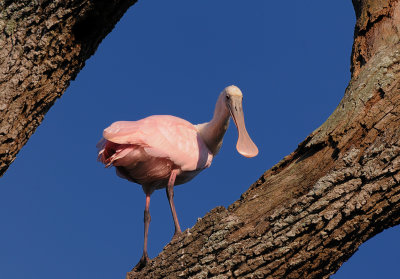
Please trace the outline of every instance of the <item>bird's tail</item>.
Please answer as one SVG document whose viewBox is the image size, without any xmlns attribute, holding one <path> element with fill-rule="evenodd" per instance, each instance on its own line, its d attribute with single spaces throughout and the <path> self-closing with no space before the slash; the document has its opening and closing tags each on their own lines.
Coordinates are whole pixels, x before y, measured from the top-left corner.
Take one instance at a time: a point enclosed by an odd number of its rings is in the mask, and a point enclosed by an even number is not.
<svg viewBox="0 0 400 279">
<path fill-rule="evenodd" d="M 98 148 L 98 155 L 97 160 L 106 165 L 105 166 L 105 167 L 109 167 L 117 160 L 122 158 L 132 151 L 135 147 L 132 145 L 118 144 L 107 140 L 103 138 L 97 143 L 96 147 Z"/>
</svg>

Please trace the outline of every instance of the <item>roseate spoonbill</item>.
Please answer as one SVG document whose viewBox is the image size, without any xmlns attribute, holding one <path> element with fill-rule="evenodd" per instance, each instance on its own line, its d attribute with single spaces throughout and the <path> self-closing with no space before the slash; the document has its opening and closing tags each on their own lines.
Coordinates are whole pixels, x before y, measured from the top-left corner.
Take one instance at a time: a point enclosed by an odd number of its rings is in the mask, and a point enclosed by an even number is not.
<svg viewBox="0 0 400 279">
<path fill-rule="evenodd" d="M 173 218 L 175 226 L 174 237 L 181 232 L 173 200 L 173 186 L 188 182 L 202 170 L 209 167 L 213 158 L 221 148 L 223 137 L 229 125 L 230 115 L 233 119 L 238 131 L 237 151 L 245 157 L 255 157 L 258 153 L 258 149 L 249 136 L 245 127 L 242 105 L 243 95 L 239 88 L 233 85 L 225 88 L 219 95 L 212 120 L 207 123 L 194 125 L 183 119 L 168 115 L 155 115 L 136 121 L 117 121 L 103 131 L 103 137 L 97 145 L 98 151 L 98 159 L 108 167 L 115 166 L 117 175 L 123 178 L 141 185 L 146 196 L 144 216 L 144 243 L 143 254 L 137 266 L 139 268 L 145 266 L 149 260 L 147 252 L 148 230 L 151 218 L 149 212 L 150 196 L 155 189 L 165 188 Z"/>
</svg>

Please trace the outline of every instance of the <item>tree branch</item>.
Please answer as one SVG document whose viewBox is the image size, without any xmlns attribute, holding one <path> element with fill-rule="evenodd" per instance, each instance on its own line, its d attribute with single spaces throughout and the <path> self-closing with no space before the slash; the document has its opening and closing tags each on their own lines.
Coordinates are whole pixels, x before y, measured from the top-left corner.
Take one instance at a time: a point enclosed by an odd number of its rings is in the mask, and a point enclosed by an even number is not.
<svg viewBox="0 0 400 279">
<path fill-rule="evenodd" d="M 145 269 L 128 272 L 128 278 L 328 278 L 357 250 L 358 246 L 376 234 L 400 222 L 400 124 L 400 52 L 399 37 L 400 5 L 398 0 L 353 0 L 357 18 L 352 58 L 352 79 L 340 104 L 326 122 L 303 141 L 295 151 L 269 170 L 244 193 L 239 200 L 226 209 L 222 207 L 215 208 L 182 235 L 179 239 L 174 239 Z"/>
<path fill-rule="evenodd" d="M 399 45 L 400 7 L 398 0 L 353 0 L 357 18 L 352 56 L 352 79 L 339 106 L 327 121 L 302 142 L 296 150 L 267 172 L 244 193 L 241 198 L 227 209 L 220 207 L 211 211 L 179 239 L 174 239 L 148 267 L 128 273 L 127 278 L 205 277 L 276 278 L 325 278 L 334 273 L 356 250 L 360 244 L 384 229 L 399 223 L 400 192 L 399 127 L 400 49 Z M 101 41 L 135 0 L 55 0 L 7 1 L 0 2 L 0 153 L 0 176 L 4 173 L 19 151 L 42 120 L 45 114 L 57 98 L 61 96 L 71 81 L 84 65 L 86 59 L 92 55 Z"/>
<path fill-rule="evenodd" d="M 41 122 L 45 114 L 53 104 L 57 98 L 63 94 L 69 83 L 83 67 L 86 60 L 94 53 L 102 39 L 108 34 L 127 9 L 137 1 L 135 0 L 56 0 L 52 1 L 44 0 L 32 0 L 10 1 L 0 1 L 0 148 L 0 177 L 4 173 L 15 158 L 18 152 L 26 142 Z"/>
</svg>

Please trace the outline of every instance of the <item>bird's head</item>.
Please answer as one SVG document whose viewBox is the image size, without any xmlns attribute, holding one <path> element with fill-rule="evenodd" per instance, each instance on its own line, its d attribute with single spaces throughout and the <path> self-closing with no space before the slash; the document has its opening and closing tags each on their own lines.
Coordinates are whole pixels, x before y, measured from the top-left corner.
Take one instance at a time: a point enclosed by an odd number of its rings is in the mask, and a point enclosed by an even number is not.
<svg viewBox="0 0 400 279">
<path fill-rule="evenodd" d="M 246 157 L 255 157 L 258 153 L 258 148 L 251 139 L 246 129 L 244 119 L 243 109 L 242 105 L 243 95 L 241 91 L 238 87 L 233 85 L 226 87 L 222 93 L 225 103 L 236 126 L 238 131 L 238 139 L 236 147 L 238 152 L 242 155 Z"/>
</svg>

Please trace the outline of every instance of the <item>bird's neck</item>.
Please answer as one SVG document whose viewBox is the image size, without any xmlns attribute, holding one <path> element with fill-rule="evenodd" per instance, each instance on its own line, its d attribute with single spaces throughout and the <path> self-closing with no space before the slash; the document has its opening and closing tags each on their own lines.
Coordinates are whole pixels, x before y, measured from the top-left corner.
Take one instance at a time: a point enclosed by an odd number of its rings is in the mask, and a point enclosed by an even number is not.
<svg viewBox="0 0 400 279">
<path fill-rule="evenodd" d="M 202 138 L 213 155 L 217 154 L 221 147 L 223 138 L 227 129 L 229 125 L 229 121 L 230 115 L 229 111 L 225 103 L 224 96 L 225 95 L 221 94 L 218 99 L 215 108 L 213 117 L 210 122 L 197 125 L 200 134 Z"/>
</svg>

